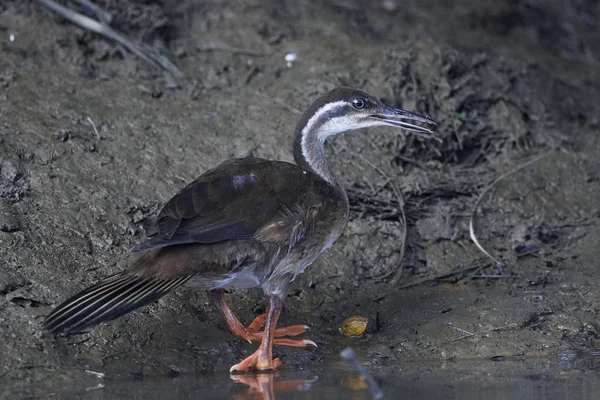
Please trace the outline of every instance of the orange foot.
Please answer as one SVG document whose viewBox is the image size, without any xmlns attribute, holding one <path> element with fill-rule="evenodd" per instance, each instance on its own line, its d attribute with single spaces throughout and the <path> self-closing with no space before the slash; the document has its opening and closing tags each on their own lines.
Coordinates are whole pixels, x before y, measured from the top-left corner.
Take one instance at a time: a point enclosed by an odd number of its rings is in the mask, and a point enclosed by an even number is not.
<svg viewBox="0 0 600 400">
<path fill-rule="evenodd" d="M 274 337 L 273 344 L 294 347 L 305 347 L 309 345 L 317 347 L 316 343 L 311 340 L 281 339 L 282 337 L 289 336 L 297 336 L 306 332 L 311 328 L 307 325 L 292 325 L 287 327 L 275 328 L 273 336 Z M 259 342 L 263 340 L 263 331 L 260 330 L 265 326 L 267 315 L 263 314 L 256 317 L 248 326 L 244 331 L 239 332 L 235 332 L 241 337 L 249 342 Z"/>
<path fill-rule="evenodd" d="M 260 347 L 256 352 L 246 358 L 237 364 L 233 365 L 230 369 L 230 373 L 233 372 L 244 372 L 242 373 L 261 371 L 270 371 L 274 370 L 279 367 L 282 363 L 280 359 L 276 358 L 272 359 L 263 357 L 261 353 L 262 353 Z"/>
<path fill-rule="evenodd" d="M 242 338 L 250 343 L 255 342 L 262 342 L 264 334 L 261 330 L 267 323 L 267 314 L 263 314 L 256 317 L 247 327 L 241 323 L 225 300 L 223 290 L 215 290 L 209 291 L 209 295 L 225 321 L 230 330 L 233 334 Z M 276 328 L 272 334 L 272 340 L 273 344 L 295 347 L 316 346 L 315 342 L 308 340 L 280 339 L 286 336 L 296 336 L 304 333 L 309 330 L 309 326 L 305 325 L 293 325 L 288 327 Z"/>
<path fill-rule="evenodd" d="M 240 362 L 230 368 L 230 372 L 236 372 L 267 371 L 274 370 L 279 367 L 282 363 L 279 358 L 272 359 L 270 355 L 265 351 L 265 347 L 263 343 L 264 332 L 260 330 L 264 327 L 266 321 L 266 314 L 258 316 L 251 322 L 249 326 L 242 331 L 234 332 L 249 342 L 256 342 L 260 341 L 261 345 L 257 351 Z M 283 339 L 284 336 L 295 336 L 306 332 L 310 328 L 306 325 L 292 325 L 292 326 L 277 328 L 273 330 L 273 335 L 272 344 L 294 347 L 306 347 L 310 345 L 317 347 L 316 343 L 311 340 Z"/>
<path fill-rule="evenodd" d="M 275 295 L 270 295 L 266 313 L 255 318 L 248 327 L 244 326 L 235 315 L 225 300 L 222 288 L 208 291 L 211 298 L 227 324 L 231 332 L 249 342 L 256 342 L 260 341 L 260 345 L 256 352 L 231 368 L 230 372 L 237 371 L 241 372 L 274 370 L 281 364 L 281 360 L 272 357 L 272 349 L 274 344 L 295 347 L 305 347 L 309 345 L 316 346 L 314 342 L 310 340 L 284 339 L 285 336 L 295 336 L 306 332 L 310 328 L 305 325 L 299 325 L 277 328 L 277 323 L 283 307 L 282 299 Z"/>
</svg>

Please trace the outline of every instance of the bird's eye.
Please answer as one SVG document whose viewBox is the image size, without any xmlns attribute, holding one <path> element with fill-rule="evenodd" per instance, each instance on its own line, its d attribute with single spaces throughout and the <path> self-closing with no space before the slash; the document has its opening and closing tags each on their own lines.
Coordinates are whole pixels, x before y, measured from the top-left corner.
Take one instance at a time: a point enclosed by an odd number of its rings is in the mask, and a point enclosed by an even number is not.
<svg viewBox="0 0 600 400">
<path fill-rule="evenodd" d="M 355 109 L 359 110 L 364 108 L 366 104 L 365 100 L 362 98 L 359 97 L 352 100 L 352 105 Z"/>
</svg>

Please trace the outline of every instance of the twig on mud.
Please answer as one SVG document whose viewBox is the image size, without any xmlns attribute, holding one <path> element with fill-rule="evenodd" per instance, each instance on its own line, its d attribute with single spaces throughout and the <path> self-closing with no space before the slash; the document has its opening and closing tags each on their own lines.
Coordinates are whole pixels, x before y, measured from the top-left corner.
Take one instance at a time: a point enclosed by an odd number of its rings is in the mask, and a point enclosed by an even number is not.
<svg viewBox="0 0 600 400">
<path fill-rule="evenodd" d="M 87 120 L 90 124 L 92 127 L 94 131 L 98 141 L 101 140 L 100 135 L 94 123 L 90 117 L 88 115 Z"/>
<path fill-rule="evenodd" d="M 477 271 L 481 269 L 485 265 L 484 261 L 488 259 L 483 257 L 473 261 L 467 266 L 456 271 L 451 272 L 443 275 L 434 276 L 421 279 L 411 282 L 402 286 L 398 286 L 397 289 L 405 289 L 425 284 L 431 282 L 455 282 L 468 277 L 469 273 Z"/>
<path fill-rule="evenodd" d="M 405 162 L 413 164 L 419 168 L 424 170 L 427 169 L 427 168 L 424 163 L 422 163 L 414 159 L 407 157 L 404 156 L 400 154 L 396 154 L 395 157 Z"/>
<path fill-rule="evenodd" d="M 490 259 L 495 262 L 498 267 L 504 267 L 503 263 L 498 260 L 489 253 L 480 243 L 476 236 L 474 228 L 474 220 L 478 209 L 485 195 L 496 185 L 501 181 L 536 162 L 550 155 L 552 153 L 545 153 L 528 161 L 505 173 L 501 175 L 483 190 L 477 199 L 470 218 L 469 225 L 469 231 L 470 237 L 478 249 Z"/>
<path fill-rule="evenodd" d="M 471 336 L 475 334 L 475 333 L 469 331 L 453 326 L 454 329 L 464 334 Z"/>
<path fill-rule="evenodd" d="M 272 97 L 271 100 L 285 109 L 294 113 L 298 115 L 300 115 L 303 113 L 300 110 L 291 106 L 286 103 L 281 99 L 277 97 Z"/>
<path fill-rule="evenodd" d="M 88 0 L 76 0 L 82 7 L 92 14 L 93 14 L 102 22 L 109 25 L 112 21 L 112 15 L 107 11 Z"/>
<path fill-rule="evenodd" d="M 256 91 L 255 94 L 259 95 L 259 96 L 270 100 L 277 104 L 286 110 L 296 114 L 301 115 L 302 111 L 292 106 L 291 106 L 278 97 L 271 97 L 266 94 L 262 93 L 263 92 Z"/>
<path fill-rule="evenodd" d="M 400 280 L 403 271 L 402 262 L 404 258 L 406 246 L 407 228 L 406 216 L 404 210 L 405 201 L 401 193 L 388 175 L 383 170 L 372 163 L 360 154 L 352 153 L 355 155 L 381 175 L 385 180 L 384 184 L 388 184 L 391 188 L 397 200 L 400 213 L 400 221 L 402 225 L 402 231 L 401 238 L 402 242 L 400 250 L 399 266 L 396 271 L 391 271 L 380 278 L 380 280 L 385 280 L 393 274 L 395 275 L 391 282 L 393 286 Z"/>
<path fill-rule="evenodd" d="M 345 360 L 350 362 L 359 373 L 366 383 L 369 390 L 373 398 L 377 400 L 383 399 L 385 396 L 378 384 L 359 361 L 353 349 L 349 347 L 347 347 L 340 352 L 341 358 Z"/>
<path fill-rule="evenodd" d="M 49 9 L 75 24 L 83 28 L 98 34 L 116 42 L 126 48 L 138 57 L 147 62 L 165 70 L 175 77 L 180 78 L 184 77 L 183 72 L 176 67 L 173 63 L 164 56 L 159 54 L 149 46 L 142 43 L 136 44 L 131 41 L 117 31 L 108 26 L 104 21 L 100 22 L 72 10 L 59 4 L 52 0 L 37 0 Z"/>
<path fill-rule="evenodd" d="M 249 84 L 252 79 L 256 74 L 260 72 L 260 69 L 256 66 L 255 66 L 251 68 L 251 69 L 246 75 L 243 81 L 245 85 Z"/>
<path fill-rule="evenodd" d="M 466 338 L 472 337 L 476 335 L 481 334 L 488 333 L 496 331 L 507 330 L 512 329 L 518 326 L 516 323 L 511 323 L 513 324 L 510 324 L 485 330 L 471 333 L 471 332 L 457 338 L 441 343 L 444 344 L 450 343 L 452 342 L 459 341 Z M 456 328 L 454 328 L 460 331 L 464 331 L 463 330 Z"/>
<path fill-rule="evenodd" d="M 269 53 L 248 49 L 231 47 L 217 46 L 213 46 L 211 45 L 207 46 L 197 45 L 196 50 L 200 52 L 228 52 L 234 54 L 246 55 L 253 56 L 268 56 Z"/>
</svg>

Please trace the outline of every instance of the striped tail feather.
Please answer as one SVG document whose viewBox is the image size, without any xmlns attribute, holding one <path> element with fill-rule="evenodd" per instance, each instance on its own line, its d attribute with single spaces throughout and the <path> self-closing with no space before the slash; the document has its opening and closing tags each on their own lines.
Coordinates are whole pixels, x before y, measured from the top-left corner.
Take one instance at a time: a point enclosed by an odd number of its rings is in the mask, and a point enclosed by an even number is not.
<svg viewBox="0 0 600 400">
<path fill-rule="evenodd" d="M 132 274 L 121 273 L 111 276 L 88 288 L 76 294 L 61 304 L 52 311 L 43 322 L 43 327 L 52 332 L 66 332 L 79 331 L 99 323 L 115 319 L 145 305 L 151 304 L 172 290 L 180 286 L 190 279 L 192 275 L 184 276 L 174 279 L 143 278 Z"/>
</svg>

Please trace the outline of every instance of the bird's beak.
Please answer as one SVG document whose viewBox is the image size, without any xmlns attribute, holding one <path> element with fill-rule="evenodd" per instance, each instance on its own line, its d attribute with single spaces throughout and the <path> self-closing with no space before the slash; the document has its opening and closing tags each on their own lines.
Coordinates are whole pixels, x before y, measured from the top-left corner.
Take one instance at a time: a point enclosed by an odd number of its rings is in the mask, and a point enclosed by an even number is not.
<svg viewBox="0 0 600 400">
<path fill-rule="evenodd" d="M 369 116 L 369 118 L 378 120 L 382 124 L 401 128 L 413 132 L 425 134 L 426 137 L 435 139 L 441 141 L 438 137 L 432 135 L 434 132 L 431 129 L 407 122 L 407 120 L 423 122 L 424 123 L 435 126 L 436 124 L 433 120 L 427 117 L 404 110 L 387 106 L 385 106 L 379 111 Z"/>
</svg>

